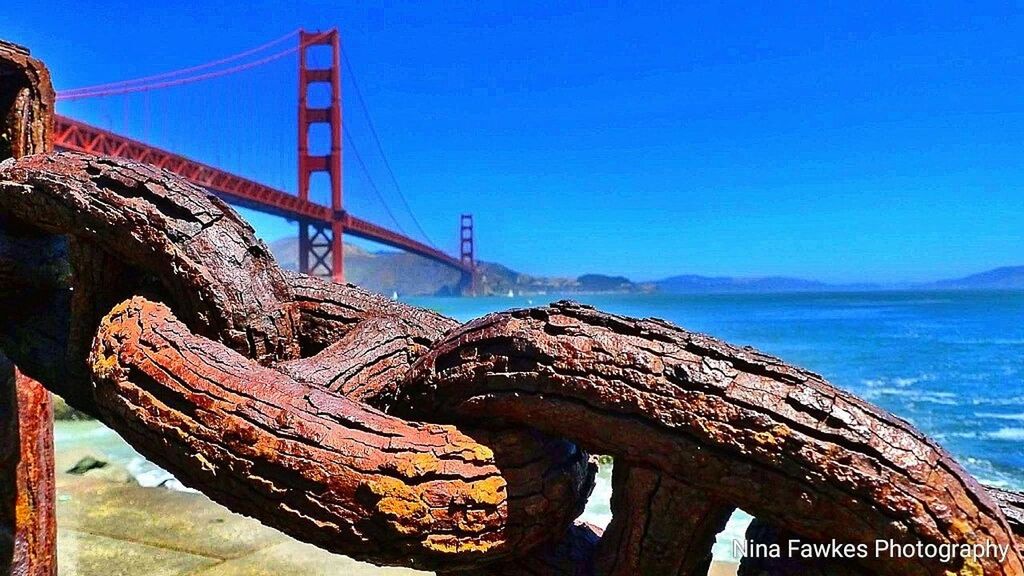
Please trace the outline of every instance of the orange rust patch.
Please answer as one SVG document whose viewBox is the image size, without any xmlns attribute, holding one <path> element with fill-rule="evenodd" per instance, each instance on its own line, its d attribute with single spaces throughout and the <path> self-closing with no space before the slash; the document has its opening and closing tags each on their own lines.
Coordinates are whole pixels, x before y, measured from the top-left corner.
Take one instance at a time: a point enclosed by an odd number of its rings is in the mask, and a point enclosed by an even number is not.
<svg viewBox="0 0 1024 576">
<path fill-rule="evenodd" d="M 763 446 L 777 446 L 783 444 L 787 438 L 791 435 L 792 431 L 785 425 L 780 424 L 773 427 L 771 431 L 763 431 L 755 433 L 753 436 L 754 441 Z"/>
<path fill-rule="evenodd" d="M 430 453 L 422 452 L 424 453 L 404 453 L 397 456 L 391 466 L 397 471 L 403 475 L 411 478 L 423 476 L 430 473 L 437 472 L 441 466 L 441 462 L 437 457 Z"/>
<path fill-rule="evenodd" d="M 429 535 L 423 542 L 424 546 L 429 549 L 439 552 L 446 553 L 451 553 L 484 552 L 498 545 L 498 542 L 486 541 L 470 541 L 462 540 L 450 535 Z"/>
<path fill-rule="evenodd" d="M 472 482 L 470 486 L 469 496 L 476 502 L 496 506 L 501 504 L 505 501 L 506 495 L 506 481 L 500 476 L 493 476 L 483 480 Z"/>
</svg>

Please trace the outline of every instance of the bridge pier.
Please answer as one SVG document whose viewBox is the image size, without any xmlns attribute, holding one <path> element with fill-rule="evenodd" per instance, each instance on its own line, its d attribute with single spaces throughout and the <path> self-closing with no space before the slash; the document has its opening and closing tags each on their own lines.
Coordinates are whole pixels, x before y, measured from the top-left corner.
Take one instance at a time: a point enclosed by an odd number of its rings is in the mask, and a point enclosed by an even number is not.
<svg viewBox="0 0 1024 576">
<path fill-rule="evenodd" d="M 477 296 L 475 271 L 469 272 L 471 271 L 461 270 L 460 279 L 456 287 L 456 294 L 464 296 Z"/>
<path fill-rule="evenodd" d="M 343 221 L 344 223 L 343 214 L 336 213 L 332 222 L 332 235 L 331 244 L 332 266 L 332 281 L 339 283 L 344 283 L 344 261 L 343 238 L 344 230 Z"/>
<path fill-rule="evenodd" d="M 299 222 L 299 271 L 306 274 L 322 277 L 330 277 L 333 282 L 344 283 L 343 238 L 344 229 L 343 218 L 334 218 L 330 226 L 317 222 Z"/>
</svg>

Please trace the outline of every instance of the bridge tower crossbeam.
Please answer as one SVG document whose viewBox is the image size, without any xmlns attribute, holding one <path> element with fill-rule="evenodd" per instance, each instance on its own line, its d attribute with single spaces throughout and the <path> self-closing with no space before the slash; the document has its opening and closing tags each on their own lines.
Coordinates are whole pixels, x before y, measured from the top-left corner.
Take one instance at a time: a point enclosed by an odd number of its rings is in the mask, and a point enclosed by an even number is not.
<svg viewBox="0 0 1024 576">
<path fill-rule="evenodd" d="M 337 282 L 344 282 L 343 239 L 345 216 L 343 204 L 343 165 L 340 37 L 337 28 L 326 32 L 312 32 L 300 31 L 299 36 L 298 175 L 298 195 L 301 200 L 309 201 L 311 177 L 316 173 L 329 174 L 332 219 L 329 226 L 322 222 L 303 220 L 299 222 L 299 267 L 301 272 L 328 277 Z M 309 151 L 310 129 L 314 124 L 327 124 L 330 129 L 330 149 L 326 155 L 311 155 Z M 332 47 L 332 59 L 330 68 L 308 68 L 308 52 L 310 48 L 324 45 Z M 330 104 L 326 107 L 308 107 L 310 85 L 325 83 L 330 85 Z"/>
<path fill-rule="evenodd" d="M 461 283 L 463 291 L 468 290 L 470 294 L 475 294 L 476 290 L 476 269 L 474 235 L 474 223 L 472 214 L 462 214 L 460 218 L 460 262 L 463 266 L 463 275 Z"/>
</svg>

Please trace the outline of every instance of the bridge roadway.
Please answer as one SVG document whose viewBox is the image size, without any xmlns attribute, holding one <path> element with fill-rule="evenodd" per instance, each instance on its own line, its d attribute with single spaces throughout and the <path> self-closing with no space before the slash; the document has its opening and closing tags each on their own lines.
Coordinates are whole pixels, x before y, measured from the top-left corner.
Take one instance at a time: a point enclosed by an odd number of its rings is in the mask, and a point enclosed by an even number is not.
<svg viewBox="0 0 1024 576">
<path fill-rule="evenodd" d="M 55 119 L 54 140 L 56 148 L 90 154 L 116 157 L 148 163 L 170 171 L 218 195 L 230 203 L 293 220 L 330 227 L 334 216 L 331 209 L 288 193 L 230 173 L 217 168 L 109 131 L 66 117 L 58 115 Z M 345 212 L 341 216 L 345 234 L 365 239 L 419 255 L 455 268 L 466 274 L 472 274 L 472 269 L 458 259 L 430 246 Z"/>
</svg>

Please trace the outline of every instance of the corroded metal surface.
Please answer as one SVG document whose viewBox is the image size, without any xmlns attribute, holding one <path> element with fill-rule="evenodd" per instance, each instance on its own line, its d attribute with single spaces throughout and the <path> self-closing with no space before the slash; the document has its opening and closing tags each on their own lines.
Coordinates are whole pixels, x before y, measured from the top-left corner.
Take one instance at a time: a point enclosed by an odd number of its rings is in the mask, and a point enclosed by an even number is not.
<svg viewBox="0 0 1024 576">
<path fill-rule="evenodd" d="M 56 534 L 52 408 L 49 392 L 19 371 L 0 353 L 0 572 L 6 571 L 17 576 L 56 576 Z M 23 47 L 0 41 L 0 160 L 51 151 L 54 94 L 47 69 Z M 46 307 L 53 293 L 46 290 L 37 292 L 45 283 L 50 288 L 63 269 L 60 241 L 33 230 L 11 225 L 0 218 L 0 323 L 11 329 L 30 311 L 60 314 L 61 310 Z M 50 348 L 46 331 L 34 328 L 26 331 L 33 336 L 22 341 L 26 345 L 46 349 Z"/>
<path fill-rule="evenodd" d="M 56 572 L 56 535 L 53 457 L 52 406 L 49 394 L 40 384 L 17 372 L 9 361 L 0 356 L 0 573 L 9 573 L 18 576 L 54 576 Z"/>
<path fill-rule="evenodd" d="M 904 422 L 830 386 L 819 377 L 766 356 L 656 321 L 613 316 L 571 303 L 494 315 L 457 329 L 450 320 L 347 287 L 280 273 L 246 227 L 233 218 L 214 217 L 201 233 L 230 247 L 257 244 L 243 259 L 220 257 L 217 245 L 195 241 L 199 234 L 170 234 L 191 211 L 167 208 L 179 201 L 195 202 L 189 189 L 173 179 L 130 164 L 60 155 L 25 159 L 0 169 L 0 198 L 13 216 L 51 210 L 46 232 L 84 236 L 81 219 L 88 218 L 93 253 L 114 253 L 126 268 L 114 297 L 135 292 L 166 301 L 184 320 L 175 320 L 167 307 L 136 298 L 120 306 L 95 332 L 100 346 L 86 367 L 98 412 L 142 450 L 218 500 L 324 547 L 378 562 L 455 569 L 523 554 L 564 530 L 590 489 L 580 461 L 547 453 L 545 476 L 564 474 L 559 497 L 546 493 L 539 524 L 527 538 L 507 495 L 538 493 L 538 488 L 489 457 L 445 465 L 442 473 L 426 461 L 455 446 L 457 454 L 493 452 L 478 430 L 524 426 L 618 458 L 616 520 L 594 550 L 594 571 L 611 574 L 650 569 L 685 574 L 705 562 L 712 536 L 736 505 L 806 538 L 859 542 L 882 537 L 910 543 L 1013 542 L 1010 528 L 993 500 L 940 448 Z M 1003 563 L 984 557 L 969 565 L 921 559 L 863 562 L 875 573 L 924 574 L 977 570 L 990 574 L 1018 574 L 1019 558 L 1014 552 Z M 216 277 L 202 289 L 216 292 L 240 290 L 252 270 L 274 275 L 274 282 L 257 282 L 246 300 L 217 295 L 217 307 L 181 295 L 190 283 Z M 245 314 L 232 311 L 255 298 L 265 299 L 253 327 L 284 325 L 273 333 L 281 346 L 253 346 Z M 410 418 L 457 424 L 467 440 L 451 429 L 440 445 L 414 424 L 374 411 L 370 406 Z M 420 473 L 439 483 L 450 505 L 474 515 L 433 515 L 434 497 L 416 487 Z M 503 501 L 488 509 L 475 482 L 491 479 L 502 487 Z M 191 275 L 166 275 L 167 259 L 189 263 Z M 266 504 L 280 494 L 299 494 L 301 499 L 275 508 Z M 385 470 L 393 477 L 388 492 L 372 481 Z M 358 473 L 343 473 L 354 450 L 360 454 Z M 314 440 L 336 444 L 333 451 L 309 452 Z M 147 196 L 156 181 L 177 195 Z M 75 296 L 89 301 L 97 292 L 86 285 Z M 358 436 L 357 432 L 390 439 L 386 446 Z M 273 361 L 263 352 L 293 350 Z M 109 300 L 75 309 L 102 310 Z M 162 217 L 129 218 L 155 209 Z M 424 464 L 426 472 L 402 463 L 409 459 Z M 260 320 L 291 317 L 285 325 Z"/>
<path fill-rule="evenodd" d="M 28 49 L 0 39 L 0 160 L 11 157 L 51 151 L 55 96 L 48 71 L 38 60 L 32 58 Z"/>
<path fill-rule="evenodd" d="M 861 562 L 877 574 L 941 574 L 945 572 L 1017 574 L 1024 570 L 1015 549 L 1012 531 L 996 503 L 949 454 L 906 422 L 834 387 L 819 376 L 748 348 L 741 348 L 655 320 L 641 320 L 607 314 L 565 301 L 549 307 L 489 315 L 450 334 L 415 365 L 401 390 L 409 396 L 397 404 L 415 411 L 429 410 L 440 418 L 463 422 L 499 414 L 508 422 L 529 423 L 542 431 L 567 438 L 596 453 L 614 453 L 619 461 L 640 464 L 674 476 L 713 501 L 735 505 L 806 538 L 859 544 L 884 539 L 910 544 L 960 545 L 987 542 L 1012 548 L 1005 561 L 991 557 L 943 562 L 930 558 L 865 558 Z"/>
<path fill-rule="evenodd" d="M 16 511 L 17 527 L 15 538 L 13 573 L 17 576 L 54 576 L 56 572 L 56 525 L 55 502 L 53 427 L 53 410 L 49 392 L 37 382 L 19 373 L 15 376 L 19 430 L 20 458 L 17 467 L 17 488 Z"/>
<path fill-rule="evenodd" d="M 195 335 L 173 317 L 167 307 L 137 298 L 117 307 L 102 323 L 92 359 L 98 403 L 107 422 L 147 455 L 231 509 L 257 517 L 294 536 L 333 551 L 375 562 L 441 570 L 523 552 L 563 531 L 582 506 L 581 491 L 590 480 L 586 460 L 571 444 L 508 430 L 466 436 L 453 427 L 406 422 L 376 411 L 335 392 L 298 383 L 269 368 L 264 368 L 220 344 Z"/>
</svg>

